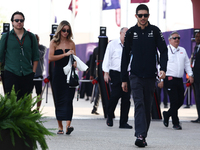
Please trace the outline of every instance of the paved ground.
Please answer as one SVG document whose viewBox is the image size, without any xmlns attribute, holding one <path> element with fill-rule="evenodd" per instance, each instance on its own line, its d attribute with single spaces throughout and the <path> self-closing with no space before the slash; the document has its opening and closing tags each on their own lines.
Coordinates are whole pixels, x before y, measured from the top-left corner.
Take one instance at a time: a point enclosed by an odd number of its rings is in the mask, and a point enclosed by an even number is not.
<svg viewBox="0 0 200 150">
<path fill-rule="evenodd" d="M 134 133 L 134 129 L 118 129 L 118 120 L 114 121 L 114 127 L 107 127 L 104 119 L 73 119 L 74 132 L 70 135 L 56 135 L 50 138 L 51 139 L 47 138 L 47 142 L 50 150 L 61 150 L 65 149 L 74 150 L 130 150 L 139 148 L 134 145 L 135 140 Z M 161 149 L 170 150 L 195 150 L 199 149 L 200 145 L 199 141 L 200 134 L 199 132 L 200 128 L 200 124 L 193 124 L 189 122 L 182 122 L 183 130 L 179 131 L 176 131 L 171 128 L 171 126 L 168 128 L 164 127 L 160 121 L 152 121 L 147 140 L 148 146 L 145 148 L 155 150 L 163 150 Z M 48 129 L 56 128 L 57 124 L 55 119 L 47 119 L 48 122 L 44 124 Z M 128 123 L 133 124 L 133 119 Z M 56 133 L 58 130 L 50 130 Z"/>
<path fill-rule="evenodd" d="M 93 104 L 88 101 L 81 99 L 77 101 L 75 96 L 74 101 L 74 113 L 73 118 L 72 125 L 75 129 L 71 135 L 56 135 L 52 137 L 47 137 L 47 142 L 50 150 L 61 150 L 65 149 L 72 150 L 126 150 L 139 149 L 134 144 L 135 140 L 134 133 L 134 129 L 119 129 L 119 117 L 120 103 L 117 107 L 115 113 L 116 118 L 115 118 L 113 127 L 108 127 L 104 118 L 102 106 L 101 102 L 98 109 L 99 115 L 92 115 L 91 112 Z M 183 130 L 177 131 L 172 129 L 171 119 L 168 128 L 164 127 L 161 120 L 153 120 L 151 124 L 147 139 L 148 147 L 147 145 L 146 149 L 159 150 L 163 149 L 168 150 L 196 150 L 200 148 L 200 124 L 191 123 L 190 120 L 196 119 L 197 114 L 195 106 L 191 106 L 191 108 L 187 109 L 183 106 L 179 111 L 179 117 L 182 124 Z M 55 116 L 55 111 L 51 92 L 48 95 L 48 103 L 44 102 L 47 101 L 44 99 L 42 103 L 44 116 L 46 116 L 44 120 L 48 121 L 43 125 L 50 130 L 55 133 L 57 132 L 57 124 Z M 133 118 L 134 110 L 133 103 L 132 103 L 129 115 L 129 124 L 134 125 L 134 116 Z M 161 111 L 166 110 L 161 105 Z M 44 93 L 43 98 L 47 98 Z M 64 126 L 66 125 L 64 121 Z"/>
</svg>

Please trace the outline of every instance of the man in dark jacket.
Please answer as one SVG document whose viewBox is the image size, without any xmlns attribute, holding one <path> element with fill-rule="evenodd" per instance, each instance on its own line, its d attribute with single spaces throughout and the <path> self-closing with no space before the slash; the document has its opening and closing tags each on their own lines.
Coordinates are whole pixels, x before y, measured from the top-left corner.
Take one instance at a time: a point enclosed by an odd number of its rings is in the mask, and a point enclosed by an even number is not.
<svg viewBox="0 0 200 150">
<path fill-rule="evenodd" d="M 194 54 L 193 52 L 191 59 L 192 67 L 194 78 L 194 85 L 195 91 L 196 105 L 198 117 L 196 120 L 192 120 L 191 122 L 196 123 L 200 123 L 200 31 L 196 33 L 195 38 L 196 45 L 194 50 Z"/>
<path fill-rule="evenodd" d="M 148 130 L 150 125 L 151 113 L 151 106 L 153 98 L 153 95 L 155 87 L 155 77 L 157 76 L 156 61 L 156 53 L 158 47 L 160 54 L 160 71 L 158 75 L 161 80 L 165 78 L 166 67 L 168 58 L 167 53 L 167 47 L 163 36 L 161 32 L 158 27 L 152 25 L 148 22 L 149 14 L 149 10 L 147 6 L 143 4 L 141 4 L 137 7 L 135 16 L 138 21 L 136 25 L 132 27 L 126 32 L 121 64 L 121 73 L 122 85 L 123 91 L 128 92 L 128 76 L 129 74 L 127 70 L 131 56 L 132 58 L 131 64 L 130 79 L 130 84 L 134 102 L 135 108 L 135 135 L 137 138 L 134 144 L 139 147 L 143 147 L 147 146 L 146 139 Z"/>
</svg>

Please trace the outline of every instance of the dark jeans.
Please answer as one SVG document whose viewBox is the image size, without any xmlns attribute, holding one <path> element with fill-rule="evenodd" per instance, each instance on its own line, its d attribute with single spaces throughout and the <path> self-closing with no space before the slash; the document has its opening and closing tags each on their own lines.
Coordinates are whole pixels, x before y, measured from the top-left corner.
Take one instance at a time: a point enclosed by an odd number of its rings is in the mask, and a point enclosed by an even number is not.
<svg viewBox="0 0 200 150">
<path fill-rule="evenodd" d="M 196 106 L 198 115 L 198 119 L 200 120 L 200 83 L 198 83 L 194 82 L 195 94 L 195 96 L 196 100 L 195 98 L 196 102 Z"/>
<path fill-rule="evenodd" d="M 118 102 L 121 97 L 121 101 L 120 118 L 120 125 L 126 124 L 128 121 L 128 117 L 130 106 L 130 89 L 128 92 L 124 92 L 122 89 L 121 85 L 122 83 L 120 79 L 120 72 L 111 70 L 109 74 L 110 74 L 111 81 L 110 86 L 111 84 L 111 91 L 110 98 L 108 102 L 108 115 L 111 119 L 112 118 Z M 129 86 L 129 83 L 128 84 Z"/>
<path fill-rule="evenodd" d="M 170 101 L 170 107 L 168 111 L 167 110 L 167 115 L 172 117 L 172 121 L 173 125 L 179 125 L 178 110 L 183 104 L 184 100 L 184 91 L 183 80 L 182 78 L 178 78 L 172 77 L 172 80 L 171 77 L 166 76 L 165 81 L 164 79 L 164 84 L 167 89 Z"/>
<path fill-rule="evenodd" d="M 17 100 L 18 100 L 24 96 L 26 94 L 30 94 L 32 91 L 33 81 L 34 73 L 31 73 L 25 76 L 18 76 L 9 71 L 5 70 L 4 73 L 4 79 L 5 89 L 5 93 L 11 94 L 10 93 L 14 84 L 14 88 L 17 93 L 18 91 L 17 96 Z"/>
<path fill-rule="evenodd" d="M 130 82 L 131 90 L 133 97 L 135 108 L 135 116 L 134 114 L 135 120 L 135 135 L 136 137 L 140 135 L 144 136 L 142 137 L 147 137 L 147 133 L 150 125 L 151 117 L 151 112 L 152 102 L 154 98 L 155 84 L 155 78 L 140 78 L 135 75 L 130 75 Z"/>
</svg>

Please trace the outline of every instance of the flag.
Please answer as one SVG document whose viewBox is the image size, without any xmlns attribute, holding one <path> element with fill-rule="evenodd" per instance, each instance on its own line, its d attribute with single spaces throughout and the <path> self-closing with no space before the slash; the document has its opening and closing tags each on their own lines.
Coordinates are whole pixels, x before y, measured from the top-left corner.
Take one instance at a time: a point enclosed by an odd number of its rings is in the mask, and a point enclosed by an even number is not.
<svg viewBox="0 0 200 150">
<path fill-rule="evenodd" d="M 131 3 L 148 3 L 150 1 L 148 0 L 131 0 Z"/>
<path fill-rule="evenodd" d="M 166 0 L 163 0 L 163 19 L 166 19 Z"/>
<path fill-rule="evenodd" d="M 103 6 L 102 10 L 106 10 L 115 9 L 119 9 L 120 7 L 119 0 L 103 0 Z"/>
<path fill-rule="evenodd" d="M 55 11 L 54 2 L 55 1 L 51 0 L 51 3 L 52 11 L 54 15 L 54 23 L 57 23 L 57 17 Z"/>
<path fill-rule="evenodd" d="M 57 17 L 55 16 L 54 24 L 55 23 L 57 23 Z"/>
<path fill-rule="evenodd" d="M 75 17 L 77 15 L 78 9 L 78 0 L 75 0 Z M 73 5 L 72 2 L 74 1 L 72 0 L 71 1 L 71 2 L 68 8 L 70 10 L 73 12 L 73 7 L 72 9 Z"/>
<path fill-rule="evenodd" d="M 117 26 L 120 27 L 121 25 L 121 9 L 119 8 L 120 9 L 115 9 L 115 13 L 116 21 Z"/>
</svg>

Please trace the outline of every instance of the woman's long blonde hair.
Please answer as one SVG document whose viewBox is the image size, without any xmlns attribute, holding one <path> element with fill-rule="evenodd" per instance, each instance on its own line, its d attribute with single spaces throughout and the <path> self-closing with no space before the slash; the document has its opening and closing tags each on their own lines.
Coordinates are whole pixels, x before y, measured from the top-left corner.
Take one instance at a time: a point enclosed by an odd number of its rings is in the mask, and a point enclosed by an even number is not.
<svg viewBox="0 0 200 150">
<path fill-rule="evenodd" d="M 54 42 L 58 45 L 60 44 L 60 41 L 61 33 L 60 33 L 63 27 L 65 26 L 69 26 L 69 28 L 70 32 L 66 38 L 70 40 L 73 38 L 73 35 L 70 23 L 68 21 L 64 20 L 58 25 L 58 26 L 54 36 L 53 37 Z"/>
</svg>

